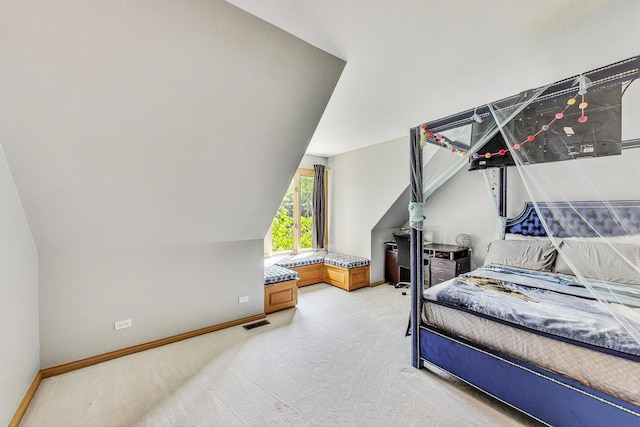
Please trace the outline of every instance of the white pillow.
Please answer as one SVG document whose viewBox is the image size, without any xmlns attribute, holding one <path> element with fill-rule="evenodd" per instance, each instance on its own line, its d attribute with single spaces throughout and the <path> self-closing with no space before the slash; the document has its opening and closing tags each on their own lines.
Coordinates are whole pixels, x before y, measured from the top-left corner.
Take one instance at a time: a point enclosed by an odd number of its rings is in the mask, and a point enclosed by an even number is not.
<svg viewBox="0 0 640 427">
<path fill-rule="evenodd" d="M 536 240 L 547 241 L 551 239 L 547 236 L 527 236 L 519 234 L 511 233 L 506 233 L 505 236 L 505 240 Z"/>
<path fill-rule="evenodd" d="M 616 243 L 624 243 L 629 244 L 640 245 L 640 235 L 626 235 L 622 236 L 605 236 L 604 238 L 600 237 L 566 237 L 562 240 L 583 241 L 588 241 L 603 242 Z"/>
<path fill-rule="evenodd" d="M 568 259 L 583 277 L 606 281 L 640 285 L 640 273 L 625 261 L 620 254 L 627 258 L 636 267 L 640 266 L 640 246 L 631 244 L 614 243 L 610 245 L 605 242 L 597 241 L 571 240 L 563 240 L 560 249 L 560 254 L 557 258 L 554 267 L 554 271 L 564 274 L 576 274 L 569 267 L 565 259 Z"/>
<path fill-rule="evenodd" d="M 550 241 L 536 240 L 496 240 L 490 243 L 488 253 L 485 259 L 484 265 L 496 264 L 540 271 L 550 271 L 554 263 L 557 252 Z"/>
</svg>

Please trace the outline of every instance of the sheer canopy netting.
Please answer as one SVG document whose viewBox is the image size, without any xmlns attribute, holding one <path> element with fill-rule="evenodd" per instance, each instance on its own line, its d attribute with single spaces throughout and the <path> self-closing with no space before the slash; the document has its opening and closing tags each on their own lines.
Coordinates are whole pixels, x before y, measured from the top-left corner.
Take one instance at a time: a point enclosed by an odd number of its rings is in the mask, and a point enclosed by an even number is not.
<svg viewBox="0 0 640 427">
<path fill-rule="evenodd" d="M 423 158 L 423 169 L 419 175 L 412 169 L 412 176 L 422 176 L 422 186 L 423 190 L 422 199 L 423 203 L 439 188 L 448 180 L 459 171 L 468 166 L 468 158 L 474 155 L 499 132 L 498 124 L 491 116 L 486 106 L 486 112 L 480 114 L 475 110 L 472 119 L 466 118 L 457 120 L 442 119 L 446 124 L 440 127 L 429 128 L 425 125 L 421 126 L 420 137 L 424 153 Z M 545 91 L 548 87 L 542 87 L 524 94 L 501 100 L 501 106 L 507 115 L 507 119 L 515 118 L 528 104 Z M 409 206 L 411 227 L 422 230 L 425 218 L 423 214 L 423 207 L 421 203 L 413 203 Z M 427 140 L 435 144 L 426 144 Z"/>
<path fill-rule="evenodd" d="M 526 231 L 520 236 L 510 236 L 507 228 L 507 238 L 542 239 L 550 241 L 557 251 L 558 276 L 567 275 L 575 276 L 593 299 L 597 300 L 636 341 L 640 344 L 640 218 L 637 201 L 640 197 L 640 83 L 636 82 L 637 71 L 636 67 L 632 72 L 615 74 L 590 72 L 477 108 L 458 124 L 448 123 L 448 129 L 423 125 L 421 133 L 426 145 L 423 176 L 425 200 L 451 176 L 460 169 L 480 164 L 508 166 L 509 198 L 507 217 L 517 216 L 526 202 L 531 202 L 540 220 L 540 229 Z M 503 140 L 501 148 L 494 144 L 497 139 Z"/>
</svg>

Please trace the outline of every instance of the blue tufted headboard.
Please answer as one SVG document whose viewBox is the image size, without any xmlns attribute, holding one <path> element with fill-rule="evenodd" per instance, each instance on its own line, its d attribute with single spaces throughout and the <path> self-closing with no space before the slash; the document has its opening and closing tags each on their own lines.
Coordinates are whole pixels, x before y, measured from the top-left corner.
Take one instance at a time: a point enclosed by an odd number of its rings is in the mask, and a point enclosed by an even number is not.
<svg viewBox="0 0 640 427">
<path fill-rule="evenodd" d="M 605 236 L 620 236 L 630 234 L 640 234 L 640 201 L 600 201 L 596 202 L 538 202 L 537 206 L 554 236 L 559 237 L 594 237 L 599 234 Z M 508 220 L 506 226 L 506 233 L 518 234 L 530 236 L 546 236 L 547 234 L 532 203 L 527 201 L 524 210 L 518 217 Z"/>
</svg>

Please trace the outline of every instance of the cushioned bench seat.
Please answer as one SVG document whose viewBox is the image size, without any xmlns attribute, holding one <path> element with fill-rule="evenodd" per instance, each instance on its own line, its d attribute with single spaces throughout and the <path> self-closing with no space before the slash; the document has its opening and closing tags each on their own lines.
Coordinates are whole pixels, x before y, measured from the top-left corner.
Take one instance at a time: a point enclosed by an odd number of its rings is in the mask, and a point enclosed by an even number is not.
<svg viewBox="0 0 640 427">
<path fill-rule="evenodd" d="M 264 284 L 266 285 L 274 283 L 298 279 L 298 273 L 292 270 L 283 267 L 279 265 L 265 265 L 264 270 Z"/>
<path fill-rule="evenodd" d="M 264 281 L 265 285 L 264 300 L 264 309 L 266 314 L 293 307 L 297 304 L 297 288 L 308 285 L 323 282 L 340 288 L 349 291 L 369 286 L 370 282 L 369 260 L 365 258 L 335 253 L 319 252 L 306 252 L 300 254 L 290 255 L 273 262 L 266 263 L 264 269 Z"/>
<path fill-rule="evenodd" d="M 276 264 L 282 267 L 294 270 L 298 273 L 299 276 L 298 287 L 301 287 L 322 282 L 323 280 L 324 260 L 326 253 L 322 251 L 320 252 L 306 252 L 287 256 L 277 261 Z"/>
<path fill-rule="evenodd" d="M 264 270 L 264 281 L 265 285 L 264 296 L 264 309 L 266 315 L 273 312 L 293 307 L 297 304 L 298 296 L 298 272 L 276 265 L 265 265 Z"/>
<path fill-rule="evenodd" d="M 370 272 L 369 268 L 370 260 L 360 257 L 336 253 L 318 252 L 307 252 L 299 254 L 291 255 L 277 261 L 276 265 L 296 271 L 299 275 L 298 287 L 323 282 L 350 291 L 364 287 L 369 286 L 370 282 Z"/>
<path fill-rule="evenodd" d="M 324 259 L 324 263 L 340 267 L 349 269 L 359 267 L 367 266 L 370 264 L 370 260 L 361 257 L 330 252 L 325 255 Z"/>
<path fill-rule="evenodd" d="M 287 268 L 291 268 L 324 263 L 327 252 L 322 251 L 318 252 L 306 252 L 298 254 L 289 255 L 283 258 L 278 260 L 275 264 L 281 267 Z"/>
</svg>

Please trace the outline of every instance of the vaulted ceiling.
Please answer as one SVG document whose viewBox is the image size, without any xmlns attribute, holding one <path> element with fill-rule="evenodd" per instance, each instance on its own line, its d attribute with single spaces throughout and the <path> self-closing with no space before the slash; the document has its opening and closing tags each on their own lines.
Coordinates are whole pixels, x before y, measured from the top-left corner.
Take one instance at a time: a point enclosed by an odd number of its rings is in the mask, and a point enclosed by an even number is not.
<svg viewBox="0 0 640 427">
<path fill-rule="evenodd" d="M 640 4 L 637 0 L 545 0 L 525 1 L 503 0 L 474 1 L 466 0 L 320 0 L 227 0 L 251 13 L 347 61 L 347 65 L 309 146 L 309 153 L 328 156 L 408 135 L 408 128 L 483 104 L 637 55 L 638 51 Z"/>
<path fill-rule="evenodd" d="M 344 67 L 345 62 L 223 1 L 198 1 L 148 0 L 129 2 L 69 0 L 58 2 L 42 1 L 0 3 L 0 138 L 38 248 L 106 248 L 187 245 L 263 238 L 286 188 L 295 171 Z"/>
<path fill-rule="evenodd" d="M 633 0 L 554 0 L 520 1 L 408 0 L 377 2 L 366 0 L 257 0 L 201 1 L 143 0 L 132 2 L 69 0 L 61 1 L 0 1 L 0 138 L 38 248 L 178 245 L 262 238 L 303 153 L 330 156 L 404 136 L 412 126 L 638 54 L 640 2 Z"/>
</svg>

